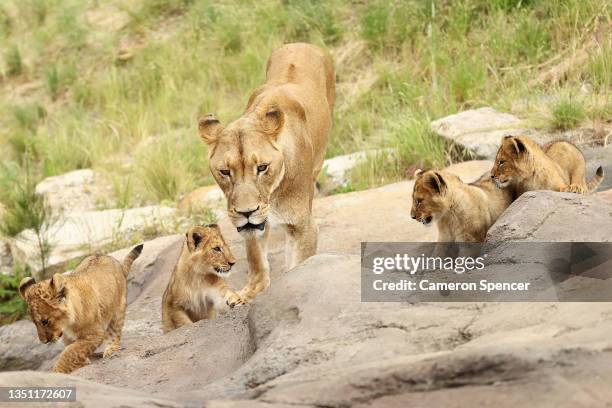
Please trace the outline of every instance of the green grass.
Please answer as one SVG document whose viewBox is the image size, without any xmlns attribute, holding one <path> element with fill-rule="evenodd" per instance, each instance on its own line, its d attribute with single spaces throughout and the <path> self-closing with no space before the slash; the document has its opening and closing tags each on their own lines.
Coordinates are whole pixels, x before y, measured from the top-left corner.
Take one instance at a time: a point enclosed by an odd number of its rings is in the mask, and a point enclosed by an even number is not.
<svg viewBox="0 0 612 408">
<path fill-rule="evenodd" d="M 574 98 L 569 97 L 558 100 L 551 106 L 552 117 L 553 115 L 552 122 L 553 127 L 562 130 L 568 130 L 576 127 L 585 119 L 586 115 L 585 108 L 579 101 Z"/>
<path fill-rule="evenodd" d="M 83 0 L 5 0 L 0 6 L 0 78 L 0 147 L 4 164 L 20 175 L 30 170 L 32 181 L 90 166 L 113 182 L 112 202 L 121 207 L 165 202 L 175 204 L 185 192 L 213 181 L 208 173 L 207 152 L 194 127 L 197 116 L 214 111 L 225 124 L 240 115 L 251 91 L 263 81 L 266 60 L 274 48 L 291 41 L 308 41 L 327 49 L 336 59 L 338 93 L 327 157 L 368 149 L 389 149 L 390 153 L 373 157 L 353 172 L 350 185 L 357 190 L 403 178 L 407 168 L 417 165 L 430 167 L 443 166 L 456 157 L 450 148 L 429 132 L 429 121 L 461 110 L 490 105 L 504 111 L 512 111 L 516 101 L 527 100 L 529 108 L 516 112 L 526 119 L 550 109 L 546 100 L 562 100 L 567 95 L 581 95 L 583 116 L 575 105 L 553 106 L 554 127 L 576 126 L 583 118 L 610 121 L 612 63 L 609 30 L 612 9 L 605 0 L 566 0 L 558 2 L 535 0 L 492 0 L 369 2 L 285 0 L 237 1 L 173 0 L 87 2 Z M 589 41 L 598 32 L 602 42 L 591 50 L 588 61 L 560 83 L 529 86 L 528 82 Z M 10 208 L 14 194 L 0 198 Z"/>
</svg>

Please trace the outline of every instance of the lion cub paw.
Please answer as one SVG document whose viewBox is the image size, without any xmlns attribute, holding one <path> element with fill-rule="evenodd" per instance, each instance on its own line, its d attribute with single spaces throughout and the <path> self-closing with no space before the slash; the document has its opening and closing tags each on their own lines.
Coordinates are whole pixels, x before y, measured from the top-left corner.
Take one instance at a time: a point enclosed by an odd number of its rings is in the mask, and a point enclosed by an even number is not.
<svg viewBox="0 0 612 408">
<path fill-rule="evenodd" d="M 240 294 L 235 292 L 231 292 L 231 293 L 226 299 L 226 304 L 231 308 L 232 308 L 238 305 L 242 305 L 247 303 L 247 302 Z"/>
<path fill-rule="evenodd" d="M 109 346 L 104 351 L 102 357 L 103 359 L 107 359 L 113 356 L 119 349 L 119 347 Z"/>
<path fill-rule="evenodd" d="M 578 185 L 574 184 L 569 184 L 560 191 L 565 192 L 567 192 L 579 194 L 583 194 L 585 193 L 585 189 L 582 187 Z"/>
</svg>

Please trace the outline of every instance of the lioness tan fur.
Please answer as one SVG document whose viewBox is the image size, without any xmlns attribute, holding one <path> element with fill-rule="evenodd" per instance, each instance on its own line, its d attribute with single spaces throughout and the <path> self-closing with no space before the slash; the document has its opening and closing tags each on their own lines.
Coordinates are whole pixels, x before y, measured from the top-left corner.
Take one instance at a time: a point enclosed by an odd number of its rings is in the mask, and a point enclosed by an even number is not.
<svg viewBox="0 0 612 408">
<path fill-rule="evenodd" d="M 487 173 L 471 184 L 464 183 L 459 177 L 443 171 L 428 171 L 416 170 L 412 199 L 411 217 L 425 225 L 436 222 L 438 230 L 438 242 L 483 242 L 489 228 L 512 202 L 514 198 L 513 192 L 509 189 L 500 190 L 496 187 Z"/>
<path fill-rule="evenodd" d="M 595 190 L 604 178 L 602 166 L 598 168 L 595 175 L 590 182 L 586 182 L 586 162 L 581 151 L 571 143 L 566 141 L 553 141 L 541 146 L 530 138 L 525 136 L 507 136 L 502 139 L 502 143 L 497 153 L 494 165 L 491 171 L 491 176 L 499 188 L 504 188 L 511 185 L 515 188 L 518 195 L 526 191 L 537 190 L 549 190 L 585 194 L 589 194 Z"/>
<path fill-rule="evenodd" d="M 162 328 L 165 333 L 187 324 L 203 319 L 214 318 L 217 309 L 225 303 L 230 304 L 235 304 L 239 302 L 239 296 L 227 286 L 225 279 L 229 275 L 231 268 L 235 263 L 235 258 L 222 236 L 218 225 L 213 224 L 205 227 L 193 227 L 187 232 L 180 256 L 164 293 L 162 301 Z"/>
<path fill-rule="evenodd" d="M 39 340 L 44 343 L 56 342 L 61 336 L 66 346 L 53 368 L 53 372 L 68 373 L 89 363 L 89 357 L 104 341 L 108 342 L 102 357 L 107 358 L 119 350 L 127 300 L 127 283 L 126 279 L 132 264 L 142 251 L 143 245 L 139 245 L 132 250 L 121 263 L 112 257 L 99 255 L 86 257 L 71 274 L 55 274 L 52 278 L 36 283 L 32 277 L 23 278 L 18 289 L 21 295 L 27 303 L 31 318 L 37 329 Z"/>
<path fill-rule="evenodd" d="M 274 51 L 267 64 L 266 83 L 253 92 L 241 117 L 224 127 L 212 114 L 200 119 L 198 125 L 200 137 L 209 145 L 209 159 L 210 171 L 227 198 L 227 209 L 230 219 L 245 239 L 249 268 L 247 285 L 238 292 L 242 301 L 247 302 L 269 286 L 269 264 L 267 258 L 267 245 L 271 219 L 284 227 L 287 239 L 285 254 L 286 267 L 291 268 L 314 254 L 317 246 L 317 227 L 312 216 L 312 204 L 315 181 L 322 167 L 329 133 L 332 123 L 332 115 L 335 96 L 335 78 L 331 60 L 321 49 L 309 44 L 298 43 L 286 45 Z"/>
</svg>

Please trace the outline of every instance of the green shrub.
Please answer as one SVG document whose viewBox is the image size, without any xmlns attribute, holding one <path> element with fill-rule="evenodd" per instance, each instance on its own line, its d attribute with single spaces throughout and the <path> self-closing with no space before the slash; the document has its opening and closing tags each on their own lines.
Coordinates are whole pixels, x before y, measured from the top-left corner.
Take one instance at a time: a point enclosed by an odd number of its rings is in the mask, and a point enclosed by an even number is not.
<svg viewBox="0 0 612 408">
<path fill-rule="evenodd" d="M 14 267 L 13 275 L 4 275 L 0 274 L 0 325 L 9 324 L 26 316 L 27 314 L 27 304 L 21 297 L 19 293 L 19 283 L 27 274 L 23 267 L 19 266 Z"/>
<path fill-rule="evenodd" d="M 11 45 L 8 49 L 5 54 L 6 72 L 8 76 L 15 76 L 20 75 L 23 71 L 23 63 L 20 50 L 17 45 Z"/>
<path fill-rule="evenodd" d="M 574 128 L 586 117 L 585 109 L 582 103 L 572 98 L 562 98 L 552 105 L 552 113 L 553 117 L 552 122 L 553 127 L 562 130 Z"/>
</svg>

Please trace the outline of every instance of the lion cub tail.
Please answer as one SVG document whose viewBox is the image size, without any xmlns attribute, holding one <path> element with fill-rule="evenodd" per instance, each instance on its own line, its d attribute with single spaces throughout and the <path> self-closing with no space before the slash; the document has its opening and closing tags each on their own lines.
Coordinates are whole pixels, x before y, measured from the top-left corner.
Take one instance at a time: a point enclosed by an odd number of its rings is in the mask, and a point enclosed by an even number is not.
<svg viewBox="0 0 612 408">
<path fill-rule="evenodd" d="M 587 186 L 587 193 L 591 193 L 597 189 L 597 188 L 603 180 L 604 178 L 604 174 L 603 167 L 599 166 L 596 171 L 596 173 L 588 183 Z"/>
<path fill-rule="evenodd" d="M 128 255 L 124 258 L 123 263 L 123 268 L 124 276 L 127 278 L 128 275 L 130 270 L 133 263 L 139 256 L 142 252 L 143 248 L 143 244 L 140 244 L 133 248 Z"/>
</svg>

